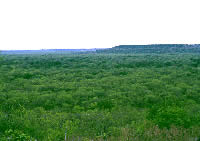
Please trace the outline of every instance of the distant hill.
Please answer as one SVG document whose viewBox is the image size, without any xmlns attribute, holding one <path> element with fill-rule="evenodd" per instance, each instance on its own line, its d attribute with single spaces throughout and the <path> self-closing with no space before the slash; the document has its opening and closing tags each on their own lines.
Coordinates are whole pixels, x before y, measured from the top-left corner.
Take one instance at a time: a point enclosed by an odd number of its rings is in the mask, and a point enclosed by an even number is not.
<svg viewBox="0 0 200 141">
<path fill-rule="evenodd" d="M 200 53 L 200 44 L 153 44 L 149 45 L 122 45 L 107 49 L 102 50 L 98 50 L 95 52 L 102 53 L 135 53 Z"/>
<path fill-rule="evenodd" d="M 155 54 L 169 53 L 173 54 L 174 53 L 200 53 L 200 44 L 151 44 L 149 45 L 122 45 L 116 46 L 112 48 L 102 48 L 84 49 L 51 49 L 33 50 L 5 50 L 1 51 L 1 54 L 57 54 L 80 53 L 111 53 L 122 54 L 141 53 L 157 53 Z"/>
</svg>

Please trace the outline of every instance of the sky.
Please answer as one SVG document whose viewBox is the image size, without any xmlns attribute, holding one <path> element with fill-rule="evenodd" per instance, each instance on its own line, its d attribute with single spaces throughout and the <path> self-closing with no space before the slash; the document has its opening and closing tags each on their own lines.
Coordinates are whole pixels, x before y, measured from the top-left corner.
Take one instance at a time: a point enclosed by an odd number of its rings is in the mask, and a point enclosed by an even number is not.
<svg viewBox="0 0 200 141">
<path fill-rule="evenodd" d="M 200 10 L 199 6 L 200 4 L 199 0 L 0 0 L 0 50 L 18 50 L 41 49 L 62 49 L 99 48 L 110 48 L 118 45 L 141 44 L 149 44 L 180 43 L 193 44 L 200 43 L 200 17 L 199 19 Z"/>
</svg>

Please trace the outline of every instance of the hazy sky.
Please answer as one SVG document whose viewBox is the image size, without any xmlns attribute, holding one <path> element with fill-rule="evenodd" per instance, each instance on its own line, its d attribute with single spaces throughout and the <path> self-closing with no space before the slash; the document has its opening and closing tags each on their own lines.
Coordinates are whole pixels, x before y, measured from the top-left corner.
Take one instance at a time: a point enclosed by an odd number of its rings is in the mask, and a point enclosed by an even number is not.
<svg viewBox="0 0 200 141">
<path fill-rule="evenodd" d="M 0 49 L 8 50 L 13 49 L 36 49 L 59 48 L 104 48 L 111 47 L 122 44 L 144 44 L 167 43 L 190 43 L 188 44 L 200 43 L 200 4 L 199 0 L 0 0 Z"/>
</svg>

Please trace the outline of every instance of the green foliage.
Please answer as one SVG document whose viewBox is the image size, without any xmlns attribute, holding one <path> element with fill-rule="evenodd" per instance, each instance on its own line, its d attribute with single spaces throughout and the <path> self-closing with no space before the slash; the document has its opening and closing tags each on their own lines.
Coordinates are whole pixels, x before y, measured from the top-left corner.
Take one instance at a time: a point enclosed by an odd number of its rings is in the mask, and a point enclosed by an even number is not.
<svg viewBox="0 0 200 141">
<path fill-rule="evenodd" d="M 46 141 L 63 140 L 67 130 L 67 137 L 71 139 L 78 137 L 85 140 L 96 139 L 101 139 L 122 140 L 121 137 L 127 138 L 134 137 L 139 140 L 152 140 L 158 136 L 153 133 L 158 132 L 160 140 L 166 134 L 170 134 L 177 129 L 180 134 L 186 132 L 188 136 L 194 137 L 200 135 L 196 132 L 194 136 L 191 131 L 196 131 L 200 128 L 200 81 L 199 54 L 69 54 L 65 55 L 53 54 L 47 54 L 45 55 L 5 55 L 0 62 L 0 102 L 0 140 L 6 139 L 11 136 L 16 139 L 21 137 L 21 140 L 27 140 L 33 138 Z M 147 136 L 151 130 L 152 138 Z"/>
<path fill-rule="evenodd" d="M 188 116 L 186 112 L 183 108 L 175 106 L 158 106 L 160 107 L 153 108 L 150 110 L 149 117 L 154 123 L 160 127 L 165 127 L 170 128 L 172 125 L 179 126 L 187 127 L 192 126 L 192 119 Z"/>
<path fill-rule="evenodd" d="M 6 130 L 3 138 L 1 139 L 3 140 L 7 141 L 5 140 L 14 141 L 24 141 L 33 140 L 33 138 L 32 138 L 28 135 L 27 135 L 21 131 L 17 130 L 14 130 L 14 131 L 12 129 Z"/>
</svg>

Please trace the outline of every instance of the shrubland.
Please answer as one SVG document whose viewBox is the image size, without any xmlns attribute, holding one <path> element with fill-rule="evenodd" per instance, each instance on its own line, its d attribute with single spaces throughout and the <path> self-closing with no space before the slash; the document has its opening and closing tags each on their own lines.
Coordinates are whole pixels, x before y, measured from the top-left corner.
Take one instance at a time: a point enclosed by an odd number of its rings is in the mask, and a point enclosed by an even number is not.
<svg viewBox="0 0 200 141">
<path fill-rule="evenodd" d="M 200 135 L 200 54 L 189 53 L 167 54 L 122 54 L 90 53 L 86 54 L 67 54 L 7 55 L 3 55 L 0 63 L 0 140 L 32 140 L 36 139 L 39 141 L 63 141 L 65 138 L 65 133 L 67 133 L 67 140 L 160 140 L 198 140 Z"/>
</svg>

